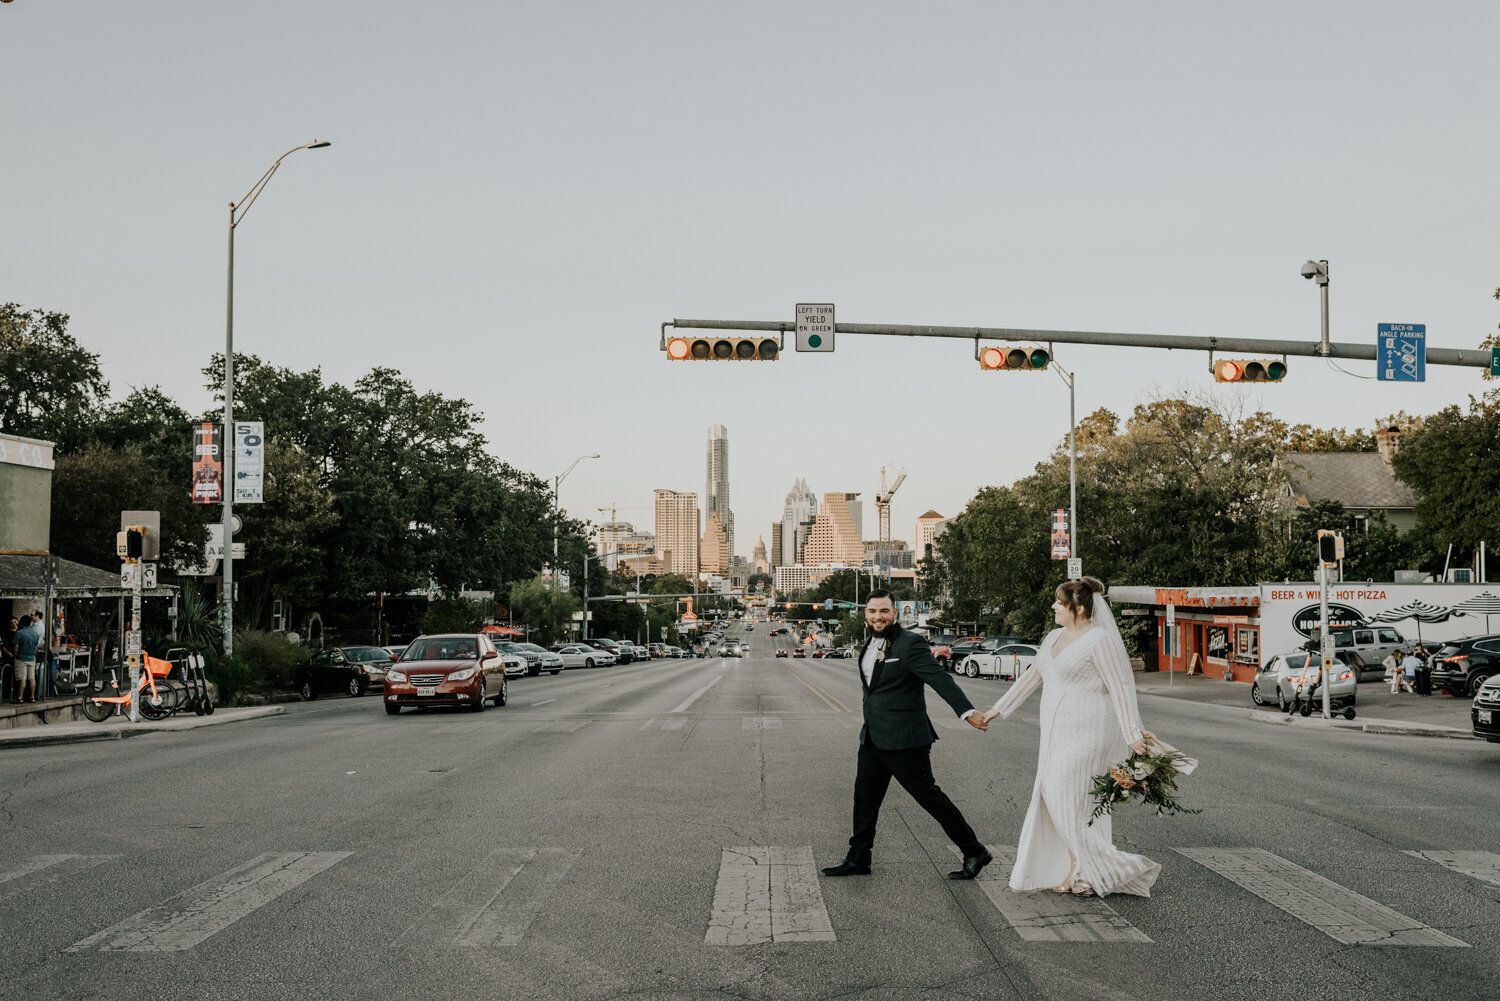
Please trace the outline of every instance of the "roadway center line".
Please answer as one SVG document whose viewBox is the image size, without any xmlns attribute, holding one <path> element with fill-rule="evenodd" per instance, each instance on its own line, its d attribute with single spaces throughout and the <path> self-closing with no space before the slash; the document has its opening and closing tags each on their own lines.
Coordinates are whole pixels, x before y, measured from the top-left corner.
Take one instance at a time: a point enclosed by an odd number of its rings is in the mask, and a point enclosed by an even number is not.
<svg viewBox="0 0 1500 1001">
<path fill-rule="evenodd" d="M 720 681 L 724 679 L 722 674 L 695 692 L 679 705 L 670 711 L 673 713 L 680 713 L 684 712 L 699 698 Z"/>
<path fill-rule="evenodd" d="M 552 702 L 557 700 L 554 698 L 532 703 L 530 703 L 529 706 L 538 706 L 545 705 Z"/>
</svg>

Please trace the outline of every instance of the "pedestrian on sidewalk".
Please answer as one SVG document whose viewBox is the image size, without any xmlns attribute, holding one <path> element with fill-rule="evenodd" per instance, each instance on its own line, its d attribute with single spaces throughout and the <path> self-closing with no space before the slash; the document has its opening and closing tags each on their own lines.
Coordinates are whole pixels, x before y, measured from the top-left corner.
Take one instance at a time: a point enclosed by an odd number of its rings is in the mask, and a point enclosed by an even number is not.
<svg viewBox="0 0 1500 1001">
<path fill-rule="evenodd" d="M 34 702 L 36 695 L 35 672 L 38 640 L 41 633 L 32 628 L 33 624 L 31 616 L 23 615 L 20 619 L 14 642 L 16 689 L 15 702 Z"/>
<path fill-rule="evenodd" d="M 1395 694 L 1399 693 L 1402 673 L 1401 664 L 1403 653 L 1398 647 L 1382 661 L 1382 665 L 1385 669 L 1385 678 L 1390 682 L 1390 693 Z"/>
<path fill-rule="evenodd" d="M 1422 663 L 1416 652 L 1415 647 L 1404 656 L 1401 666 L 1402 670 L 1402 690 L 1415 694 L 1415 688 L 1417 673 Z"/>
<path fill-rule="evenodd" d="M 1430 696 L 1432 691 L 1431 680 L 1431 667 L 1432 653 L 1419 643 L 1415 652 L 1420 662 L 1416 672 L 1415 685 L 1415 690 L 1418 695 L 1425 696 Z"/>
</svg>

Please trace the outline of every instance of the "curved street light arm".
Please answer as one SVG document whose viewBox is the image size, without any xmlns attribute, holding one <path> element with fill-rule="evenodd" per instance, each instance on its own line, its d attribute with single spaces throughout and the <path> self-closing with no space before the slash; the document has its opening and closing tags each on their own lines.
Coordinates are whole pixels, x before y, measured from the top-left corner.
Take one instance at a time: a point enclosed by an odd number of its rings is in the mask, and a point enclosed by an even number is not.
<svg viewBox="0 0 1500 1001">
<path fill-rule="evenodd" d="M 300 145 L 288 151 L 276 160 L 238 203 L 230 203 L 230 227 L 234 228 L 246 215 L 256 199 L 287 156 L 301 149 L 319 148 L 332 144 L 325 141 L 314 140 L 312 143 Z"/>
</svg>

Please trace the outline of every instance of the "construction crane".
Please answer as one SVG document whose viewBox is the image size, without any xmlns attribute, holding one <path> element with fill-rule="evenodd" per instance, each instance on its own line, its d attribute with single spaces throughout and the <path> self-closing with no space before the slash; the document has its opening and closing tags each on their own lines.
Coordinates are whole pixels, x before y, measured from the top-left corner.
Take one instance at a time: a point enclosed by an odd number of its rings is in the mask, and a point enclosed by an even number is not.
<svg viewBox="0 0 1500 1001">
<path fill-rule="evenodd" d="M 889 545 L 891 540 L 890 523 L 890 501 L 906 477 L 906 471 L 902 469 L 898 471 L 894 482 L 887 486 L 887 467 L 882 467 L 880 489 L 875 501 L 878 513 L 879 529 L 879 555 L 881 570 L 889 583 L 890 577 Z"/>
</svg>

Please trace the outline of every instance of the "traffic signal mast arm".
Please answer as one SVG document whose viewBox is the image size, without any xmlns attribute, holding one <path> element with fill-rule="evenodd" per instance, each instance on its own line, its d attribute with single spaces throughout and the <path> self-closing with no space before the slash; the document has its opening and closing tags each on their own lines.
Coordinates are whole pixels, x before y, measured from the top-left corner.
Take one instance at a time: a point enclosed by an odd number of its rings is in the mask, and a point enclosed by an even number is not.
<svg viewBox="0 0 1500 1001">
<path fill-rule="evenodd" d="M 1329 342 L 1326 354 L 1320 342 L 1208 336 L 1185 336 L 1154 334 L 977 327 L 856 323 L 836 322 L 836 333 L 1015 341 L 1039 343 L 1068 343 L 1269 355 L 1324 357 L 1376 361 L 1378 348 L 1372 343 Z M 783 332 L 795 325 L 786 321 L 676 319 L 663 324 L 662 350 L 667 349 L 665 328 Z M 1487 350 L 1428 347 L 1424 348 L 1426 364 L 1490 369 L 1492 352 Z"/>
</svg>

